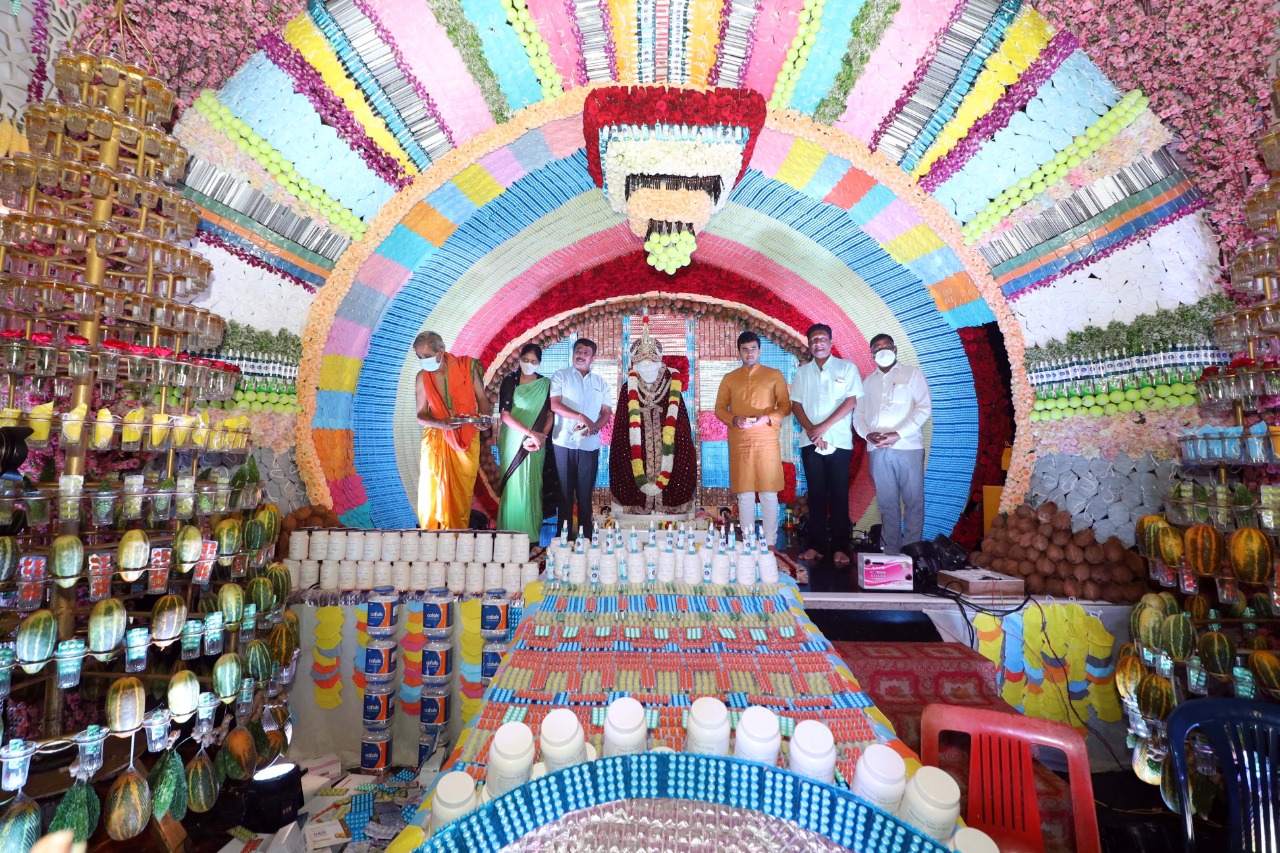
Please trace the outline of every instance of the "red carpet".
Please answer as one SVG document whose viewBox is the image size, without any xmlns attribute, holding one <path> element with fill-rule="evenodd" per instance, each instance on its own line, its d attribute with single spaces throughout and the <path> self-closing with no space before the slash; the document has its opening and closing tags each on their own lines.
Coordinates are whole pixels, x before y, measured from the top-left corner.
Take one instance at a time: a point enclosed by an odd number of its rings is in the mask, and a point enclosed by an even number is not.
<svg viewBox="0 0 1280 853">
<path fill-rule="evenodd" d="M 900 738 L 917 753 L 920 748 L 920 719 L 925 706 L 935 703 L 976 706 L 1017 713 L 1000 698 L 996 685 L 996 665 L 974 651 L 957 643 L 901 643 L 897 644 L 834 642 L 835 649 L 878 708 L 889 718 Z M 1074 850 L 1069 787 L 1065 780 L 1037 763 L 1037 791 L 1046 844 L 1049 853 L 1069 853 Z M 962 815 L 967 808 L 968 748 L 962 737 L 956 742 L 944 740 L 939 763 L 959 782 L 962 793 Z"/>
</svg>

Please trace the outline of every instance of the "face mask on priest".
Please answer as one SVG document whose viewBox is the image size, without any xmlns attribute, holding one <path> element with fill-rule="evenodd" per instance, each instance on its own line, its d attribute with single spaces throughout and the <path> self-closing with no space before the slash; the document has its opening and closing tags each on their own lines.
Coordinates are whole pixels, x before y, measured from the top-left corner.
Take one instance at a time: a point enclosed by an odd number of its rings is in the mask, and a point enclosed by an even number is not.
<svg viewBox="0 0 1280 853">
<path fill-rule="evenodd" d="M 653 383 L 658 377 L 662 367 L 661 363 L 647 358 L 646 360 L 635 363 L 634 369 L 640 379 L 647 383 Z"/>
</svg>

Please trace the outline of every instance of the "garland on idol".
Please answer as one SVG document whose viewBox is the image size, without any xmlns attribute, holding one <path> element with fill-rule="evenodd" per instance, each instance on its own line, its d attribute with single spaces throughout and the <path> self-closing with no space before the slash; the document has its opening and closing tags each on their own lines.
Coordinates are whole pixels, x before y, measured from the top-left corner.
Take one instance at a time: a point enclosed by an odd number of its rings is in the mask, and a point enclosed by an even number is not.
<svg viewBox="0 0 1280 853">
<path fill-rule="evenodd" d="M 645 471 L 639 399 L 639 379 L 633 367 L 628 374 L 628 421 L 630 450 L 632 471 L 637 485 L 645 495 L 659 496 L 669 483 L 674 466 L 675 444 L 675 430 L 682 387 L 681 375 L 673 372 L 671 376 L 667 410 L 664 418 L 661 436 L 662 455 L 659 474 L 653 482 L 649 480 Z"/>
</svg>

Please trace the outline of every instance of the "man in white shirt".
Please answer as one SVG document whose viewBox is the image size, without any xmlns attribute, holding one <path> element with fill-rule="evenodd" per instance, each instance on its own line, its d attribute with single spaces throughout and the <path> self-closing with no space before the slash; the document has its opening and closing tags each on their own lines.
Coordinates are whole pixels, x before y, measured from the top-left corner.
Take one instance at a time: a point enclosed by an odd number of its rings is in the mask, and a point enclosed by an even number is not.
<svg viewBox="0 0 1280 853">
<path fill-rule="evenodd" d="M 800 441 L 802 462 L 808 487 L 807 549 L 800 557 L 812 561 L 831 553 L 835 566 L 843 568 L 850 563 L 848 552 L 851 529 L 848 503 L 853 435 L 849 416 L 865 390 L 856 365 L 832 355 L 832 330 L 826 324 L 814 324 L 806 332 L 812 361 L 798 367 L 790 391 L 792 412 L 803 431 Z"/>
<path fill-rule="evenodd" d="M 553 373 L 550 390 L 550 407 L 555 416 L 552 438 L 554 456 L 559 483 L 559 520 L 561 527 L 568 521 L 570 540 L 576 539 L 579 531 L 588 538 L 593 534 L 593 492 L 597 474 L 601 442 L 598 431 L 611 419 L 613 412 L 607 402 L 609 391 L 604 379 L 590 371 L 598 346 L 587 338 L 576 340 L 572 353 L 571 366 Z M 575 506 L 578 514 L 576 527 L 571 521 Z"/>
<path fill-rule="evenodd" d="M 870 349 L 878 367 L 864 382 L 865 394 L 854 415 L 854 428 L 868 443 L 870 467 L 882 520 L 882 544 L 885 554 L 899 554 L 903 545 L 920 541 L 923 534 L 924 506 L 924 456 L 923 427 L 931 415 L 931 398 L 926 380 L 919 368 L 898 362 L 896 345 L 890 335 L 878 334 L 870 340 Z"/>
</svg>

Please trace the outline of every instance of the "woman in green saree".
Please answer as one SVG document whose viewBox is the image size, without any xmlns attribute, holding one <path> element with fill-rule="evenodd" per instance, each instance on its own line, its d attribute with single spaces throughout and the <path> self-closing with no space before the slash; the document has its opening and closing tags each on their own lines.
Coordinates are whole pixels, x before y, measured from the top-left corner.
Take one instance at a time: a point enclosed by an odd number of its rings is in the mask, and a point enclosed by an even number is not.
<svg viewBox="0 0 1280 853">
<path fill-rule="evenodd" d="M 538 544 L 543 515 L 542 488 L 545 448 L 552 423 L 549 401 L 550 381 L 536 372 L 543 354 L 540 346 L 530 343 L 521 348 L 518 372 L 513 372 L 504 379 L 498 396 L 502 422 L 498 438 L 500 465 L 503 475 L 499 489 L 500 496 L 497 526 L 499 530 L 522 531 L 528 534 L 534 545 Z"/>
</svg>

